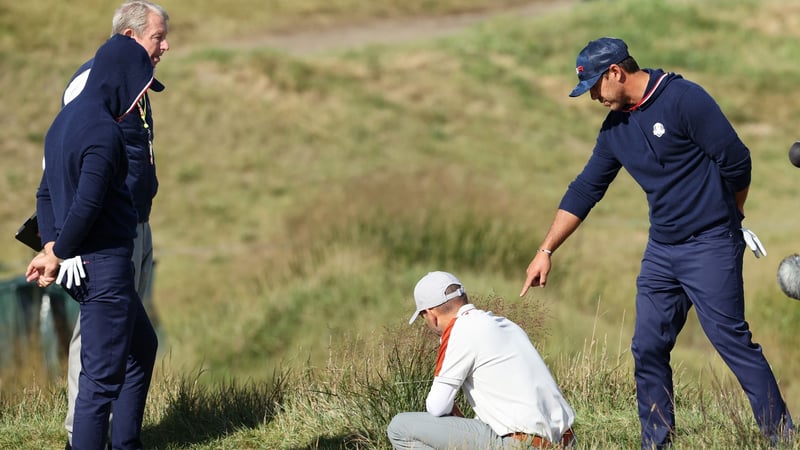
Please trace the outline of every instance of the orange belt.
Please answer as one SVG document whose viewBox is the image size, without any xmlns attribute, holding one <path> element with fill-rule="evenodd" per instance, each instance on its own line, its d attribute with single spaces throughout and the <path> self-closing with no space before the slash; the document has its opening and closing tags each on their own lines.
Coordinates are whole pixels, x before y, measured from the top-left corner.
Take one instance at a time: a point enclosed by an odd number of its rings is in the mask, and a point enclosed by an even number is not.
<svg viewBox="0 0 800 450">
<path fill-rule="evenodd" d="M 561 440 L 558 444 L 553 443 L 546 439 L 540 436 L 519 432 L 510 433 L 503 436 L 503 438 L 510 437 L 516 440 L 522 441 L 526 441 L 530 440 L 530 445 L 535 448 L 545 449 L 552 448 L 565 448 L 572 444 L 574 437 L 573 430 L 570 428 L 563 433 Z"/>
</svg>

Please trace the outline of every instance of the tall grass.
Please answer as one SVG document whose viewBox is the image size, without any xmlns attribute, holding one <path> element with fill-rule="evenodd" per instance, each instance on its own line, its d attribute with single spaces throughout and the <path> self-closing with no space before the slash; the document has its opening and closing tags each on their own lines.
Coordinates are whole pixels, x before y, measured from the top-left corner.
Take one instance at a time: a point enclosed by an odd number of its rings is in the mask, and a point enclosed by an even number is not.
<svg viewBox="0 0 800 450">
<path fill-rule="evenodd" d="M 274 373 L 270 380 L 241 382 L 233 379 L 209 384 L 201 381 L 207 374 L 202 367 L 192 373 L 174 374 L 167 355 L 157 369 L 146 412 L 143 439 L 148 449 L 390 449 L 384 430 L 395 413 L 422 410 L 430 383 L 439 339 L 421 324 L 388 328 L 368 336 L 344 336 L 323 365 L 309 363 L 300 370 Z M 628 357 L 615 351 L 602 336 L 591 335 L 581 353 L 552 357 L 541 343 L 547 333 L 544 305 L 507 302 L 498 297 L 475 297 L 474 303 L 497 314 L 513 317 L 528 332 L 543 354 L 568 401 L 576 411 L 577 449 L 621 449 L 638 447 L 639 432 L 634 389 Z M 770 447 L 757 430 L 741 389 L 715 378 L 710 387 L 700 386 L 682 371 L 676 373 L 676 407 L 678 422 L 674 449 L 765 449 Z M 0 394 L 0 448 L 34 449 L 59 447 L 63 441 L 64 388 L 51 391 L 34 388 L 11 395 Z M 456 401 L 468 416 L 472 412 L 460 394 Z M 800 448 L 800 442 L 780 448 Z"/>
<path fill-rule="evenodd" d="M 414 282 L 427 270 L 455 271 L 470 291 L 507 299 L 508 305 L 540 305 L 547 320 L 536 339 L 579 412 L 578 430 L 589 448 L 630 448 L 638 441 L 628 350 L 632 330 L 634 282 L 647 236 L 647 207 L 639 187 L 623 172 L 580 230 L 556 254 L 548 286 L 516 301 L 526 265 L 548 225 L 563 191 L 587 159 L 605 110 L 586 99 L 566 98 L 574 82 L 574 54 L 591 38 L 611 34 L 627 39 L 640 65 L 676 71 L 703 84 L 718 101 L 752 151 L 754 170 L 746 221 L 768 247 L 768 258 L 744 260 L 748 319 L 780 381 L 792 411 L 800 406 L 800 366 L 794 332 L 800 312 L 777 288 L 774 273 L 782 256 L 796 252 L 797 170 L 788 164 L 786 153 L 800 115 L 793 82 L 798 78 L 798 5 L 781 1 L 580 2 L 580 7 L 537 18 L 501 17 L 442 40 L 393 46 L 373 46 L 299 58 L 257 44 L 259 33 L 297 26 L 311 28 L 381 17 L 482 8 L 478 2 L 373 2 L 359 10 L 350 2 L 217 3 L 177 1 L 165 4 L 172 16 L 171 49 L 157 70 L 168 90 L 153 96 L 160 188 L 151 219 L 159 264 L 154 297 L 166 332 L 161 344 L 171 357 L 156 383 L 147 425 L 159 447 L 238 448 L 382 448 L 381 429 L 391 409 L 411 408 L 421 396 L 396 380 L 424 376 L 425 352 L 406 354 L 377 332 L 407 319 Z M 1 191 L 0 220 L 0 274 L 19 275 L 32 255 L 10 237 L 31 210 L 40 167 L 42 141 L 67 77 L 105 38 L 108 19 L 117 2 L 94 0 L 77 7 L 52 1 L 30 4 L 0 0 L 0 81 L 6 113 L 0 120 Z M 672 358 L 678 375 L 679 448 L 759 448 L 749 408 L 693 318 L 680 336 Z M 60 446 L 63 397 L 59 383 L 53 388 L 32 368 L 18 379 L 42 381 L 39 389 L 11 386 L 18 374 L 3 374 L 4 403 L 0 447 Z M 254 412 L 243 419 L 206 422 L 200 416 L 215 410 L 240 418 L 223 400 L 227 395 Z M 247 397 L 273 398 L 273 385 L 281 393 L 276 410 Z M 212 433 L 174 421 L 180 414 L 195 418 Z M 386 340 L 380 357 L 364 358 Z M 396 397 L 390 404 L 381 403 L 379 395 Z M 241 39 L 256 45 L 236 46 Z"/>
<path fill-rule="evenodd" d="M 147 412 L 152 422 L 142 430 L 148 438 L 148 445 L 154 448 L 184 448 L 210 441 L 221 439 L 240 430 L 268 425 L 280 412 L 288 387 L 289 379 L 287 373 L 275 373 L 271 380 L 243 382 L 235 379 L 224 380 L 209 387 L 199 381 L 204 372 L 200 369 L 197 373 L 177 376 L 169 371 L 162 371 L 158 386 L 151 395 Z"/>
</svg>

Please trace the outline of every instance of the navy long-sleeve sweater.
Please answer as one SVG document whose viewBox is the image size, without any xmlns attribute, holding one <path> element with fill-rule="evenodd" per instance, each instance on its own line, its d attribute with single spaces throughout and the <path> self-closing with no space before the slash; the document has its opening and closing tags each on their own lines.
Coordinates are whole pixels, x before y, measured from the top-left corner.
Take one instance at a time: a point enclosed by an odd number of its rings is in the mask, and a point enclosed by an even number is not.
<svg viewBox="0 0 800 450">
<path fill-rule="evenodd" d="M 138 108 L 123 118 L 120 122 L 120 126 L 123 132 L 128 156 L 128 174 L 126 183 L 131 193 L 138 216 L 138 222 L 148 222 L 154 198 L 158 190 L 158 182 L 156 171 L 155 158 L 151 144 L 154 139 L 154 127 L 149 97 L 146 93 L 142 103 L 142 110 Z M 62 107 L 78 96 L 85 86 L 86 80 L 95 60 L 90 59 L 75 72 L 69 82 L 62 98 Z M 164 86 L 155 78 L 148 91 L 160 92 L 164 90 Z"/>
<path fill-rule="evenodd" d="M 643 101 L 632 112 L 611 111 L 603 123 L 592 155 L 583 170 L 570 185 L 561 202 L 560 207 L 584 220 L 594 205 L 600 200 L 622 167 L 635 179 L 645 192 L 649 206 L 650 238 L 661 243 L 678 243 L 703 230 L 726 223 L 738 228 L 743 218 L 736 206 L 735 193 L 749 187 L 751 172 L 750 153 L 712 97 L 698 85 L 672 73 L 649 69 L 650 79 Z"/>
<path fill-rule="evenodd" d="M 145 50 L 131 38 L 116 34 L 98 49 L 83 93 L 59 112 L 48 131 L 45 140 L 45 168 L 37 195 L 37 215 L 43 243 L 55 241 L 53 252 L 61 259 L 94 252 L 130 256 L 136 234 L 137 216 L 125 181 L 128 165 L 123 134 L 118 122 L 134 108 L 153 80 L 153 66 Z"/>
</svg>

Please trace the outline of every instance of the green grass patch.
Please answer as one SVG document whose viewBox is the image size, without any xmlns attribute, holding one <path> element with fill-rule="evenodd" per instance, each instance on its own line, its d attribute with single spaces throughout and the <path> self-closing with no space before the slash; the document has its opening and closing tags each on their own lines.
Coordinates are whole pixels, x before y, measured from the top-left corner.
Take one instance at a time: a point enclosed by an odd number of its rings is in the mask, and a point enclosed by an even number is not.
<svg viewBox="0 0 800 450">
<path fill-rule="evenodd" d="M 404 390 L 397 380 L 418 375 L 399 369 L 426 365 L 386 345 L 381 356 L 358 368 L 334 357 L 347 349 L 367 355 L 386 341 L 379 333 L 408 320 L 414 283 L 428 270 L 453 270 L 476 296 L 508 298 L 507 306 L 541 304 L 542 334 L 535 335 L 579 413 L 578 429 L 587 448 L 631 448 L 638 435 L 627 350 L 632 332 L 635 279 L 647 236 L 647 207 L 642 191 L 624 171 L 578 232 L 556 253 L 548 287 L 516 300 L 526 266 L 548 226 L 565 189 L 587 160 L 606 110 L 585 98 L 571 99 L 575 54 L 589 40 L 606 34 L 625 38 L 641 65 L 675 71 L 700 83 L 717 99 L 752 152 L 754 165 L 746 225 L 756 231 L 770 253 L 766 259 L 745 258 L 745 284 L 749 324 L 778 376 L 792 411 L 800 406 L 800 356 L 793 339 L 798 310 L 776 287 L 775 272 L 782 256 L 796 252 L 797 169 L 789 165 L 786 154 L 800 116 L 795 94 L 799 6 L 780 1 L 579 2 L 577 7 L 552 10 L 542 17 L 500 17 L 444 38 L 389 46 L 383 44 L 298 58 L 257 44 L 261 34 L 290 29 L 312 30 L 376 19 L 480 10 L 490 2 L 286 2 L 215 4 L 180 1 L 166 5 L 172 16 L 171 49 L 157 69 L 168 90 L 153 96 L 160 188 L 151 217 L 158 263 L 154 297 L 166 332 L 161 347 L 170 354 L 167 387 L 157 383 L 147 425 L 162 448 L 386 448 L 380 432 L 392 410 L 409 407 L 423 394 Z M 30 6 L 0 0 L 0 78 L 7 112 L 0 121 L 1 188 L 7 201 L 0 203 L 0 274 L 20 275 L 33 255 L 10 237 L 32 210 L 41 164 L 41 144 L 66 80 L 105 38 L 108 18 L 117 4 L 96 0 L 77 8 L 50 1 Z M 673 360 L 679 371 L 679 448 L 759 448 L 749 410 L 693 318 L 678 341 Z M 24 397 L 4 397 L 0 447 L 19 448 L 29 441 L 55 448 L 62 444 L 63 393 L 12 387 Z M 269 409 L 254 397 L 270 397 L 276 384 L 284 394 L 269 420 L 255 421 Z M 172 419 L 183 413 L 214 431 L 206 435 Z M 258 413 L 243 418 L 220 401 L 227 396 Z M 201 421 L 212 409 L 226 412 L 212 424 Z M 596 355 L 608 338 L 614 351 Z M 273 382 L 273 373 L 289 373 L 282 383 Z M 13 386 L 3 374 L 3 393 Z"/>
</svg>

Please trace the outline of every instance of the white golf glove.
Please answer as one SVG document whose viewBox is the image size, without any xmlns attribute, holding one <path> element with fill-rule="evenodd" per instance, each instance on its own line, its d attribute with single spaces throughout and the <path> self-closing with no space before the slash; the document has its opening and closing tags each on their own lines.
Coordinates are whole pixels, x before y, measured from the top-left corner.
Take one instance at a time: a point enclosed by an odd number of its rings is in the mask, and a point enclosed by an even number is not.
<svg viewBox="0 0 800 450">
<path fill-rule="evenodd" d="M 744 239 L 747 245 L 753 252 L 756 258 L 760 258 L 762 256 L 766 256 L 767 254 L 766 250 L 761 242 L 754 232 L 742 226 L 741 230 L 743 234 Z"/>
<path fill-rule="evenodd" d="M 67 277 L 63 286 L 69 289 L 73 286 L 81 286 L 81 279 L 85 278 L 86 276 L 83 266 L 82 260 L 80 256 L 75 256 L 75 257 L 63 260 L 60 264 L 59 272 L 56 281 L 57 284 L 61 284 L 65 277 Z"/>
</svg>

